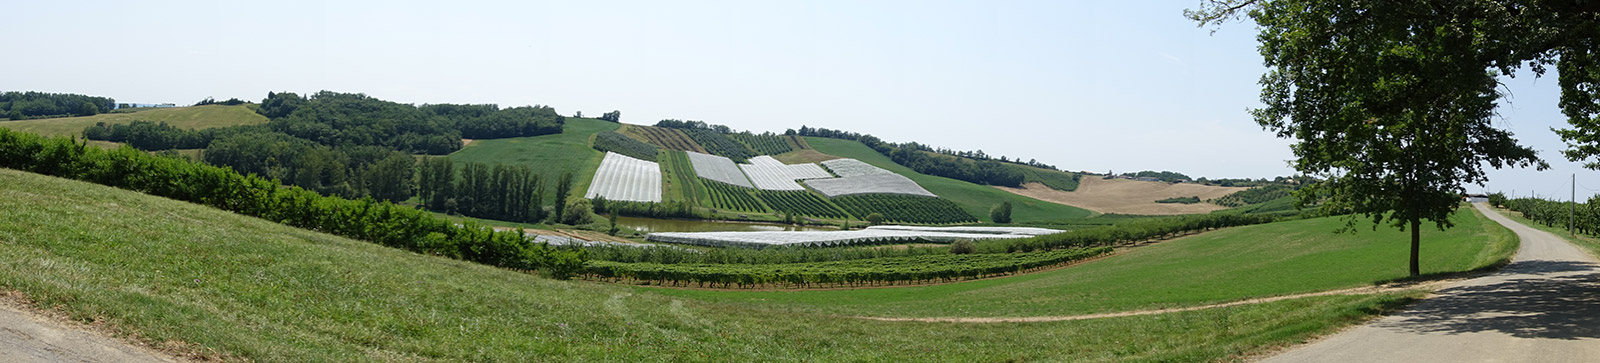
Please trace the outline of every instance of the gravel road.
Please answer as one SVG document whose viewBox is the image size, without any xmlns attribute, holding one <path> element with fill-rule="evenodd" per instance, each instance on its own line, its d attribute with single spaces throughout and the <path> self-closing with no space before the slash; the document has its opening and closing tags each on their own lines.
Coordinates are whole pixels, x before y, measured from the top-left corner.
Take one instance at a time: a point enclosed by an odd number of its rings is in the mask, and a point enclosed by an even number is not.
<svg viewBox="0 0 1600 363">
<path fill-rule="evenodd" d="M 1396 314 L 1270 358 L 1267 362 L 1600 362 L 1600 261 L 1555 235 L 1516 223 L 1480 204 L 1474 206 L 1491 219 L 1511 229 L 1521 238 L 1521 248 L 1511 264 L 1492 275 L 1465 281 L 1438 291 L 1437 295 Z"/>
<path fill-rule="evenodd" d="M 150 351 L 121 341 L 81 329 L 66 326 L 50 318 L 6 304 L 0 304 L 0 362 L 30 363 L 35 362 L 115 362 L 154 363 L 175 361 Z"/>
</svg>

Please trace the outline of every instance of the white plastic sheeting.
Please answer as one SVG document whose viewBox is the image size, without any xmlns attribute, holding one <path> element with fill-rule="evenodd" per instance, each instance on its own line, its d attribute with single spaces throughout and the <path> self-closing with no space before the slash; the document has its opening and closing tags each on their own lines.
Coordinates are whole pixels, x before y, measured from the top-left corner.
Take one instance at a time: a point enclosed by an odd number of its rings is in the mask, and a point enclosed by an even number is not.
<svg viewBox="0 0 1600 363">
<path fill-rule="evenodd" d="M 604 197 L 609 200 L 645 202 L 662 202 L 662 174 L 657 163 L 637 159 L 611 152 L 607 152 L 584 198 Z"/>
<path fill-rule="evenodd" d="M 960 240 L 1008 239 L 1032 237 L 1045 231 L 1060 232 L 1046 229 L 1031 229 L 1014 233 L 995 228 L 981 227 L 934 227 L 882 228 L 899 226 L 881 226 L 861 230 L 843 231 L 735 232 L 716 232 L 652 233 L 647 236 L 647 241 L 721 247 L 735 247 L 758 248 L 789 245 L 798 246 L 832 246 L 871 243 L 891 243 L 924 241 L 933 242 L 952 242 Z"/>
<path fill-rule="evenodd" d="M 752 187 L 751 183 L 737 165 L 730 159 L 725 157 L 705 154 L 689 151 L 688 156 L 697 176 L 708 179 L 725 183 L 748 188 Z"/>
<path fill-rule="evenodd" d="M 787 165 L 769 156 L 758 156 L 750 159 L 751 164 L 740 164 L 739 168 L 748 176 L 755 188 L 766 190 L 804 190 L 805 188 L 795 181 L 802 179 L 811 179 L 830 178 L 834 177 L 815 163 Z"/>
<path fill-rule="evenodd" d="M 906 177 L 898 174 L 888 173 L 890 174 L 877 174 L 850 176 L 839 178 L 806 180 L 804 183 L 829 198 L 858 194 L 903 194 L 933 197 L 937 196 Z"/>
<path fill-rule="evenodd" d="M 844 159 L 834 159 L 821 162 L 821 164 L 839 176 L 844 178 L 859 176 L 886 174 L 895 174 L 892 172 L 872 165 L 868 163 L 853 159 L 846 158 Z"/>
</svg>

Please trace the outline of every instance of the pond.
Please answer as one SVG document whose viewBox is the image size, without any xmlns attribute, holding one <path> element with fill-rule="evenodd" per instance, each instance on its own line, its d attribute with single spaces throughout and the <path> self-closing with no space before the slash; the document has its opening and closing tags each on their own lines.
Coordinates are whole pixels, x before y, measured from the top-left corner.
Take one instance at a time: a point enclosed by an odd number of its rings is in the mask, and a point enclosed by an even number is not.
<svg viewBox="0 0 1600 363">
<path fill-rule="evenodd" d="M 662 219 L 631 217 L 618 217 L 618 225 L 628 227 L 644 233 L 663 232 L 710 232 L 733 231 L 829 231 L 838 229 L 812 226 L 799 226 L 763 223 L 733 222 L 720 222 L 696 220 Z"/>
</svg>

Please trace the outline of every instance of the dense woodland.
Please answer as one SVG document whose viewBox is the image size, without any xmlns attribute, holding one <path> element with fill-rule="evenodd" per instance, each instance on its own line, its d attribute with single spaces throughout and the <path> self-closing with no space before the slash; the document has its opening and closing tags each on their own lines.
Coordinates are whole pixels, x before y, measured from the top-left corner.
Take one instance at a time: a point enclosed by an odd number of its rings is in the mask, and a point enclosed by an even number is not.
<svg viewBox="0 0 1600 363">
<path fill-rule="evenodd" d="M 115 100 L 111 98 L 72 94 L 36 92 L 6 92 L 0 93 L 0 114 L 11 120 L 79 116 L 89 116 L 109 112 L 116 107 Z"/>
</svg>

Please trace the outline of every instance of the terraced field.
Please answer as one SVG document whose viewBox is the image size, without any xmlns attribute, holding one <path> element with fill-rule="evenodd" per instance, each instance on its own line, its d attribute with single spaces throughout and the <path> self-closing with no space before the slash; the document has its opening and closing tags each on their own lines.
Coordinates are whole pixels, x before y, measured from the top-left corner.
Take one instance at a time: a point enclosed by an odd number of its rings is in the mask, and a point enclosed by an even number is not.
<svg viewBox="0 0 1600 363">
<path fill-rule="evenodd" d="M 696 143 L 681 131 L 674 129 L 639 125 L 625 124 L 620 127 L 618 132 L 640 140 L 643 140 L 661 147 L 672 150 L 706 153 L 705 149 Z"/>
<path fill-rule="evenodd" d="M 791 142 L 792 138 L 787 136 L 779 135 L 768 133 L 759 134 L 743 133 L 735 133 L 728 136 L 748 146 L 759 155 L 776 155 L 792 151 L 796 148 Z"/>
</svg>

